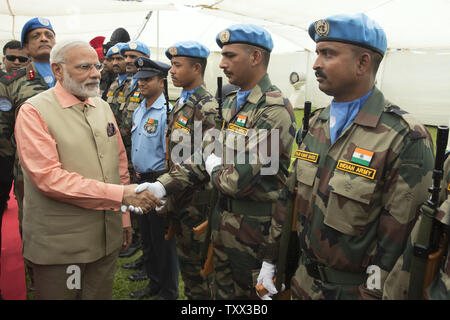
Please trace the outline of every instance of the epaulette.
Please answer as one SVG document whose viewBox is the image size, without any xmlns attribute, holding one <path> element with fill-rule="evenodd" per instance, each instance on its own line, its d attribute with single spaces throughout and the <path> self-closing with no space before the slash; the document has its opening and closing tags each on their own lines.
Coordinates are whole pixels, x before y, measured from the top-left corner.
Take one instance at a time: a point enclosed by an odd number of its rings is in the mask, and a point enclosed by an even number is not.
<svg viewBox="0 0 450 320">
<path fill-rule="evenodd" d="M 265 101 L 267 106 L 276 105 L 285 105 L 285 102 L 283 96 L 281 92 L 277 90 L 273 90 L 275 91 L 269 91 L 265 93 Z"/>
<path fill-rule="evenodd" d="M 6 85 L 8 85 L 15 81 L 16 80 L 26 75 L 26 69 L 24 68 L 19 69 L 19 70 L 9 73 L 6 74 L 1 77 L 0 78 L 0 83 L 2 83 Z"/>
<path fill-rule="evenodd" d="M 233 90 L 231 91 L 227 93 L 226 93 L 225 97 L 227 97 L 233 94 L 237 94 L 238 90 Z"/>
<path fill-rule="evenodd" d="M 424 125 L 421 123 L 413 116 L 408 112 L 400 108 L 399 106 L 391 104 L 390 102 L 387 102 L 384 112 L 392 113 L 400 117 L 406 123 L 410 130 L 410 137 L 412 140 L 425 139 L 427 136 Z"/>
</svg>

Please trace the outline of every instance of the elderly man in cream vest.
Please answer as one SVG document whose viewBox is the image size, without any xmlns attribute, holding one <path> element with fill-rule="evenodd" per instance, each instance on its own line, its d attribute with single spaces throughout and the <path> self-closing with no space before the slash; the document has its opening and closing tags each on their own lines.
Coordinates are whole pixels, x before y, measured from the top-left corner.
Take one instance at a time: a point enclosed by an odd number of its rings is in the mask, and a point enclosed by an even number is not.
<svg viewBox="0 0 450 320">
<path fill-rule="evenodd" d="M 112 112 L 108 104 L 98 97 L 101 67 L 96 52 L 87 42 L 72 41 L 58 44 L 52 49 L 50 61 L 57 83 L 54 87 L 31 98 L 24 103 L 18 113 L 15 131 L 20 162 L 24 170 L 24 181 L 23 254 L 33 268 L 36 293 L 36 299 L 111 299 L 114 274 L 119 250 L 128 246 L 132 235 L 128 213 L 122 214 L 120 207 L 126 205 L 145 207 L 144 211 L 152 209 L 161 204 L 150 192 L 144 195 L 134 193 L 135 186 L 129 185 L 126 152 Z"/>
</svg>

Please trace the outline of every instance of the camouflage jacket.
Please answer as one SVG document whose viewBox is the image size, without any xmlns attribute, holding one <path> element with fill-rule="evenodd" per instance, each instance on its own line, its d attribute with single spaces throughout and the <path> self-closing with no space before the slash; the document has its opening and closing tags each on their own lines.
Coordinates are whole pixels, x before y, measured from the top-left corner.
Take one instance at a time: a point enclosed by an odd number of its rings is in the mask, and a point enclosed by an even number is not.
<svg viewBox="0 0 450 320">
<path fill-rule="evenodd" d="M 418 214 L 418 207 L 426 198 L 426 191 L 430 184 L 433 164 L 433 148 L 431 136 L 425 127 L 404 111 L 388 102 L 379 89 L 375 89 L 361 109 L 352 123 L 332 145 L 330 139 L 330 106 L 315 111 L 311 117 L 309 130 L 296 153 L 289 179 L 295 179 L 298 189 L 297 231 L 301 250 L 301 262 L 291 282 L 293 297 L 301 299 L 333 299 L 380 298 L 384 281 L 402 252 L 409 234 Z M 338 274 L 343 277 L 364 278 L 368 267 L 374 265 L 379 267 L 381 286 L 376 290 L 367 290 L 365 280 L 360 280 L 360 285 L 337 283 L 313 276 L 307 270 L 306 265 L 311 266 L 311 262 L 319 263 L 321 270 L 329 270 L 328 274 Z"/>
<path fill-rule="evenodd" d="M 410 275 L 411 261 L 413 249 L 413 245 L 418 234 L 421 217 L 420 216 L 409 238 L 407 246 L 404 252 L 397 262 L 386 280 L 383 293 L 383 299 L 408 299 L 410 279 Z M 445 255 L 445 260 L 438 275 L 431 284 L 425 291 L 425 298 L 429 299 L 450 300 L 450 251 Z M 448 157 L 444 165 L 444 176 L 442 181 L 440 197 L 440 206 L 436 218 L 445 225 L 450 226 L 450 157 Z"/>
<path fill-rule="evenodd" d="M 133 113 L 138 107 L 144 98 L 141 93 L 136 82 L 134 86 L 128 88 L 127 93 L 125 93 L 123 101 L 120 105 L 116 118 L 118 125 L 124 144 L 127 154 L 128 162 L 129 166 L 130 176 L 134 176 L 133 172 L 134 172 L 133 166 L 131 160 L 131 134 Z M 131 81 L 129 85 L 131 86 Z"/>
<path fill-rule="evenodd" d="M 0 156 L 13 155 L 15 152 L 15 144 L 12 137 L 14 132 L 15 114 L 21 104 L 22 104 L 29 98 L 50 88 L 37 71 L 32 61 L 26 68 L 19 69 L 15 72 L 4 75 L 0 78 L 0 98 L 7 98 L 12 104 L 12 108 L 7 112 L 0 111 Z"/>
<path fill-rule="evenodd" d="M 169 156 L 170 162 L 170 168 L 174 167 L 174 163 L 180 163 L 193 155 L 196 147 L 200 149 L 202 145 L 200 140 L 198 147 L 195 144 L 196 141 L 194 136 L 195 130 L 199 130 L 199 140 L 203 137 L 206 130 L 215 127 L 215 119 L 217 112 L 217 102 L 213 96 L 207 91 L 205 86 L 201 85 L 192 93 L 187 101 L 180 105 L 178 98 L 173 109 L 169 116 L 169 123 L 168 127 L 169 143 L 168 148 L 170 156 L 172 153 L 178 158 L 175 159 Z M 189 205 L 206 204 L 209 198 L 209 192 L 202 192 L 208 187 L 204 184 L 196 187 L 197 193 L 193 193 L 190 187 L 170 197 L 169 206 L 170 211 L 174 212 L 178 212 L 180 208 L 185 208 Z M 195 121 L 201 123 L 201 128 L 194 128 Z"/>
<path fill-rule="evenodd" d="M 244 213 L 229 209 L 230 212 L 248 215 L 263 215 L 257 209 L 265 205 L 269 212 L 265 230 L 258 230 L 255 236 L 259 239 L 263 237 L 266 243 L 270 242 L 270 237 L 278 237 L 281 230 L 281 221 L 277 215 L 275 209 L 279 191 L 284 187 L 287 178 L 292 146 L 296 129 L 295 117 L 293 109 L 288 100 L 283 97 L 279 89 L 271 83 L 270 78 L 266 74 L 255 87 L 236 114 L 236 93 L 234 92 L 227 96 L 223 106 L 223 117 L 227 124 L 227 129 L 222 131 L 224 140 L 222 157 L 224 164 L 213 169 L 211 180 L 215 188 L 220 191 L 221 197 L 251 208 Z M 181 165 L 177 164 L 171 170 L 169 174 L 158 180 L 163 184 L 169 195 L 178 192 L 186 187 L 204 183 L 210 180 L 203 161 L 197 164 L 195 156 Z M 270 156 L 271 147 L 275 149 L 272 156 L 277 158 L 268 164 L 259 158 L 255 161 L 251 161 L 250 157 L 255 155 L 255 149 L 265 149 L 265 154 Z M 279 164 L 271 174 L 262 174 L 262 169 L 273 163 Z M 245 136 L 244 145 L 235 142 L 233 138 L 241 135 Z M 205 137 L 203 144 L 203 150 L 212 143 Z M 267 129 L 267 136 L 261 135 L 262 129 Z M 250 136 L 250 129 L 259 134 Z M 276 141 L 272 141 L 272 133 Z"/>
<path fill-rule="evenodd" d="M 131 81 L 131 75 L 129 75 L 123 82 L 119 87 L 119 81 L 117 76 L 111 84 L 106 95 L 106 101 L 110 106 L 116 119 L 118 118 L 119 110 L 122 103 L 124 103 L 127 96 L 129 92 L 128 92 Z"/>
</svg>

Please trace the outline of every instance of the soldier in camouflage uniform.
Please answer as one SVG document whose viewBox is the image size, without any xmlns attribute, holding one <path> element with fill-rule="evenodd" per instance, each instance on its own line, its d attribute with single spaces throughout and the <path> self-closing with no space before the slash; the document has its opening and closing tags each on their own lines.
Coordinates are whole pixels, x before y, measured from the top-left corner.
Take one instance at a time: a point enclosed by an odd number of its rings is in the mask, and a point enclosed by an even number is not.
<svg viewBox="0 0 450 320">
<path fill-rule="evenodd" d="M 297 230 L 301 253 L 297 270 L 291 281 L 293 299 L 381 299 L 384 281 L 402 252 L 411 229 L 417 217 L 419 207 L 426 197 L 426 191 L 431 182 L 431 172 L 433 164 L 433 147 L 429 132 L 409 114 L 388 101 L 374 85 L 376 72 L 387 47 L 385 33 L 378 24 L 363 14 L 337 15 L 312 23 L 309 28 L 309 34 L 316 43 L 317 58 L 313 67 L 321 90 L 334 98 L 330 106 L 315 110 L 309 122 L 309 130 L 296 152 L 287 185 L 297 185 Z M 367 286 L 367 271 L 379 270 L 381 286 L 377 287 Z"/>
<path fill-rule="evenodd" d="M 128 94 L 129 87 L 131 82 L 131 75 L 126 72 L 126 65 L 125 58 L 120 54 L 120 50 L 124 43 L 118 43 L 109 49 L 106 55 L 107 58 L 111 59 L 112 64 L 114 73 L 117 75 L 116 77 L 109 87 L 106 100 L 110 106 L 116 119 L 118 118 L 119 112 L 120 105 L 125 102 L 125 98 Z"/>
<path fill-rule="evenodd" d="M 395 265 L 385 282 L 383 293 L 383 299 L 408 299 L 410 280 L 410 275 L 411 261 L 413 249 L 413 245 L 417 236 L 422 215 L 417 221 L 410 236 L 406 249 Z M 439 269 L 439 273 L 425 291 L 425 298 L 433 300 L 450 300 L 450 247 L 449 245 L 447 254 L 443 255 L 445 260 L 443 266 Z M 449 228 L 450 224 L 450 158 L 448 153 L 447 158 L 444 164 L 442 186 L 439 199 L 440 206 L 435 218 Z"/>
<path fill-rule="evenodd" d="M 21 104 L 31 97 L 50 88 L 54 83 L 53 75 L 51 72 L 49 60 L 51 48 L 55 45 L 55 34 L 49 20 L 41 17 L 29 20 L 22 29 L 21 40 L 22 45 L 31 55 L 32 61 L 27 67 L 6 75 L 0 78 L 0 143 L 5 146 L 0 152 L 0 156 L 4 155 L 10 156 L 15 154 L 15 142 L 13 137 L 15 117 Z M 21 234 L 23 191 L 23 176 L 16 154 L 14 166 L 14 191 L 18 203 L 19 211 L 19 230 Z"/>
<path fill-rule="evenodd" d="M 173 112 L 169 115 L 169 155 L 173 151 L 179 140 L 173 133 L 179 128 L 178 132 L 186 133 L 186 142 L 181 142 L 189 145 L 191 152 L 187 154 L 179 154 L 182 161 L 188 158 L 195 152 L 194 139 L 194 131 L 200 128 L 194 128 L 194 122 L 201 122 L 201 129 L 202 136 L 207 129 L 214 128 L 217 105 L 215 98 L 207 91 L 203 79 L 209 54 L 209 50 L 203 45 L 195 41 L 177 42 L 166 50 L 166 55 L 171 61 L 172 67 L 170 72 L 174 86 L 183 88 L 179 98 L 176 102 Z M 199 274 L 202 267 L 202 254 L 205 243 L 205 233 L 199 236 L 195 235 L 192 229 L 207 220 L 207 211 L 211 193 L 211 186 L 203 185 L 193 191 L 188 189 L 183 192 L 170 196 L 168 206 L 171 212 L 170 217 L 175 228 L 176 244 L 182 278 L 184 282 L 184 294 L 189 299 L 209 299 L 211 295 L 209 291 L 207 279 Z"/>
<path fill-rule="evenodd" d="M 216 36 L 216 41 L 222 49 L 222 59 L 220 66 L 231 83 L 240 87 L 240 91 L 229 94 L 223 105 L 223 117 L 226 122 L 223 157 L 211 153 L 202 164 L 197 163 L 195 157 L 181 165 L 175 165 L 168 175 L 159 178 L 159 182 L 145 188 L 160 196 L 176 194 L 189 186 L 195 186 L 212 181 L 215 191 L 219 193 L 217 206 L 213 212 L 210 224 L 212 228 L 213 260 L 215 272 L 215 299 L 257 299 L 254 288 L 259 269 L 264 258 L 271 254 L 268 241 L 271 233 L 280 233 L 280 220 L 275 215 L 277 198 L 286 181 L 290 162 L 290 155 L 296 129 L 295 118 L 292 107 L 276 86 L 272 84 L 267 73 L 267 69 L 273 44 L 270 34 L 259 26 L 247 24 L 230 26 Z M 268 156 L 249 161 L 257 148 Z M 244 146 L 234 142 L 234 137 L 244 137 Z M 204 149 L 209 146 L 210 140 L 205 138 Z"/>
<path fill-rule="evenodd" d="M 131 140 L 132 118 L 134 112 L 144 98 L 141 94 L 138 85 L 138 80 L 132 76 L 138 71 L 134 63 L 135 59 L 141 56 L 149 58 L 150 56 L 150 50 L 144 43 L 137 41 L 131 41 L 121 45 L 119 52 L 125 58 L 126 68 L 128 75 L 132 77 L 127 86 L 127 89 L 124 93 L 121 104 L 115 114 L 118 125 L 124 144 L 127 154 L 129 165 L 129 173 L 133 180 L 135 176 L 135 172 L 131 160 Z M 132 212 L 131 217 L 132 225 L 135 232 L 132 244 L 128 250 L 119 254 L 119 257 L 127 257 L 131 256 L 141 247 L 140 234 L 136 215 Z M 141 270 L 129 277 L 130 280 L 146 280 L 145 270 Z M 115 108 L 113 104 L 112 108 Z"/>
</svg>

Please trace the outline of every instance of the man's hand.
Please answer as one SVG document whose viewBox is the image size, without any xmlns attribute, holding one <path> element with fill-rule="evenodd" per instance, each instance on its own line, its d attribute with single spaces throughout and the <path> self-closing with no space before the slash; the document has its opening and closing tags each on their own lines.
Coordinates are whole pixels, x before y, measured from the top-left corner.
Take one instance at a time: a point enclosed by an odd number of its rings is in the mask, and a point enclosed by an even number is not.
<svg viewBox="0 0 450 320">
<path fill-rule="evenodd" d="M 142 192 L 138 193 L 134 192 L 137 185 L 128 185 L 124 187 L 124 192 L 122 201 L 123 205 L 127 206 L 130 210 L 132 207 L 134 212 L 136 212 L 135 208 L 140 208 L 144 212 L 151 211 L 157 206 L 163 206 L 162 202 L 153 194 L 146 190 Z"/>
<path fill-rule="evenodd" d="M 274 264 L 264 261 L 257 279 L 257 284 L 261 284 L 262 282 L 263 287 L 269 292 L 263 296 L 259 296 L 258 291 L 257 293 L 261 300 L 272 300 L 271 296 L 278 293 L 277 289 L 275 287 L 273 279 L 274 277 L 276 267 Z"/>
<path fill-rule="evenodd" d="M 211 176 L 213 169 L 217 166 L 221 165 L 222 163 L 222 158 L 219 157 L 212 153 L 207 158 L 205 162 L 205 166 L 207 173 L 208 171 L 209 176 Z"/>
<path fill-rule="evenodd" d="M 159 199 L 161 199 L 166 196 L 166 191 L 163 185 L 158 181 L 157 181 L 153 183 L 151 183 L 145 182 L 136 187 L 135 191 L 136 193 L 140 193 L 146 190 L 154 195 Z M 158 205 L 159 208 L 162 205 Z"/>
<path fill-rule="evenodd" d="M 133 234 L 133 230 L 132 227 L 127 227 L 123 228 L 123 241 L 121 251 L 124 251 L 128 249 L 132 241 Z"/>
</svg>

